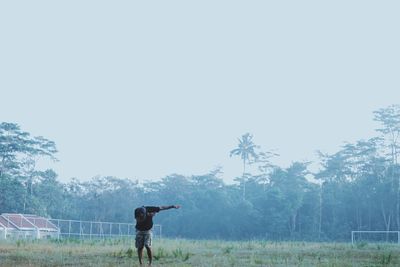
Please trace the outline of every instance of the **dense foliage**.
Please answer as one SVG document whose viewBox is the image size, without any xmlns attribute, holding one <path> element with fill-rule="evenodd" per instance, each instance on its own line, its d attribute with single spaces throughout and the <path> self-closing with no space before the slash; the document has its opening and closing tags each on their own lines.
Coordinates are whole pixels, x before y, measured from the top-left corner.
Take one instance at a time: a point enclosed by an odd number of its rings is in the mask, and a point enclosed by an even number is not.
<svg viewBox="0 0 400 267">
<path fill-rule="evenodd" d="M 95 177 L 85 183 L 74 178 L 69 183 L 61 183 L 53 170 L 40 171 L 35 169 L 35 162 L 40 157 L 54 158 L 57 151 L 53 142 L 41 137 L 31 137 L 29 133 L 23 132 L 18 125 L 11 123 L 0 123 L 0 212 L 34 213 L 55 218 L 122 222 L 132 222 L 132 210 L 139 205 L 158 205 L 181 204 L 183 209 L 161 212 L 156 218 L 157 223 L 162 223 L 164 234 L 174 237 L 240 239 L 262 238 L 280 240 L 348 240 L 350 230 L 400 230 L 400 168 L 397 158 L 399 149 L 397 138 L 400 132 L 400 106 L 390 106 L 375 112 L 375 119 L 382 126 L 377 131 L 377 137 L 345 145 L 337 152 L 331 155 L 321 154 L 321 168 L 317 173 L 310 173 L 307 162 L 294 162 L 288 169 L 270 164 L 269 158 L 275 155 L 269 152 L 259 152 L 250 135 L 245 133 L 239 141 L 239 146 L 231 151 L 231 156 L 240 156 L 243 162 L 243 175 L 236 178 L 237 184 L 229 185 L 219 178 L 221 170 L 217 169 L 203 175 L 195 176 L 169 175 L 156 182 L 141 183 L 127 179 L 112 177 Z M 246 165 L 256 166 L 257 173 L 246 172 Z"/>
</svg>

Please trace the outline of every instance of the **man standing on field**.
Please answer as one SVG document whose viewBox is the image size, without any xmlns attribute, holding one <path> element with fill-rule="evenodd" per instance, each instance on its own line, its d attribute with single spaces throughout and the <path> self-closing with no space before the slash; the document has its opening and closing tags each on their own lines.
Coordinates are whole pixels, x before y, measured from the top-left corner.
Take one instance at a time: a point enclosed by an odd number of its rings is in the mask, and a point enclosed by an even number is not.
<svg viewBox="0 0 400 267">
<path fill-rule="evenodd" d="M 150 266 L 152 262 L 152 253 L 151 249 L 152 239 L 152 234 L 151 230 L 153 226 L 153 216 L 160 211 L 174 208 L 177 209 L 181 207 L 178 205 L 172 205 L 170 206 L 162 206 L 158 207 L 154 206 L 143 206 L 135 209 L 134 214 L 136 221 L 136 234 L 135 245 L 137 249 L 139 261 L 140 265 L 142 265 L 142 258 L 143 248 L 146 248 Z"/>
</svg>

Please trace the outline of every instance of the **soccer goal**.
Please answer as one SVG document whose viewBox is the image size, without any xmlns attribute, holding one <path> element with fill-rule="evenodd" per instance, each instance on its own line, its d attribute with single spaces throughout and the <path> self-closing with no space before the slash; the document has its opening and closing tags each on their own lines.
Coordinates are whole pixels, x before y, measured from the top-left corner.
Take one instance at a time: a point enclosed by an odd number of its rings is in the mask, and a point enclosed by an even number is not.
<svg viewBox="0 0 400 267">
<path fill-rule="evenodd" d="M 351 238 L 352 244 L 357 243 L 363 242 L 374 243 L 391 243 L 400 244 L 400 231 L 352 231 L 351 234 Z"/>
</svg>

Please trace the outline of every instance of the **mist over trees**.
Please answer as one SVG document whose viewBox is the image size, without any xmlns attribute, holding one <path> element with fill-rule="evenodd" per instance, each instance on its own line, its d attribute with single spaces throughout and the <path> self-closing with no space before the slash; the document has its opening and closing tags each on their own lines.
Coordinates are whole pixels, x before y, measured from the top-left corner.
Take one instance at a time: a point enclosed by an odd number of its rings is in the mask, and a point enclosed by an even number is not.
<svg viewBox="0 0 400 267">
<path fill-rule="evenodd" d="M 376 137 L 346 144 L 334 154 L 320 154 L 320 170 L 313 173 L 309 170 L 309 162 L 294 162 L 287 169 L 272 164 L 269 159 L 277 155 L 269 151 L 261 151 L 250 133 L 246 133 L 238 139 L 238 145 L 226 154 L 234 157 L 240 157 L 243 165 L 243 175 L 235 178 L 236 184 L 226 184 L 220 177 L 221 169 L 212 170 L 202 175 L 185 176 L 177 174 L 169 175 L 158 181 L 141 183 L 124 178 L 112 177 L 95 177 L 88 181 L 73 179 L 67 183 L 60 182 L 53 170 L 38 171 L 35 164 L 40 157 L 47 157 L 56 160 L 57 149 L 55 143 L 43 137 L 32 137 L 29 133 L 22 131 L 18 124 L 4 122 L 0 124 L 0 212 L 32 213 L 54 218 L 124 222 L 133 222 L 133 208 L 141 205 L 180 204 L 183 209 L 158 214 L 155 221 L 163 225 L 163 234 L 172 237 L 238 239 L 264 238 L 274 240 L 348 240 L 351 230 L 400 230 L 400 167 L 398 163 L 400 123 L 400 105 L 393 105 L 373 112 L 374 118 L 380 125 Z M 248 165 L 256 169 L 257 173 L 250 173 Z"/>
</svg>

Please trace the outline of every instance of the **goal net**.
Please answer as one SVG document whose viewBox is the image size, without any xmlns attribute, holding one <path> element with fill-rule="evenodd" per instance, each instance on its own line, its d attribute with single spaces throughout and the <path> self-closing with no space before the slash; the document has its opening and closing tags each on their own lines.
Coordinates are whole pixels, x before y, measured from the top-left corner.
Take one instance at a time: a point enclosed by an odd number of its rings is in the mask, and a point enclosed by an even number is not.
<svg viewBox="0 0 400 267">
<path fill-rule="evenodd" d="M 400 231 L 352 231 L 351 234 L 351 238 L 352 244 L 357 243 L 365 242 L 370 243 L 393 243 L 400 244 Z"/>
</svg>

